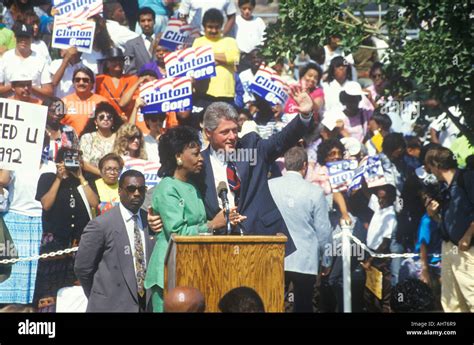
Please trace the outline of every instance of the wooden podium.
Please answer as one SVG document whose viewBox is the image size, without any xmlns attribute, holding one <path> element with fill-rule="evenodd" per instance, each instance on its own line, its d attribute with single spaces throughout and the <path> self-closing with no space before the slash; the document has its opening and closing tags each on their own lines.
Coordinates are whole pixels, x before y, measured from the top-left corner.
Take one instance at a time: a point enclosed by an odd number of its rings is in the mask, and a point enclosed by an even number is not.
<svg viewBox="0 0 474 345">
<path fill-rule="evenodd" d="M 186 286 L 198 288 L 205 297 L 207 312 L 219 312 L 218 303 L 221 297 L 231 289 L 242 286 L 250 287 L 257 291 L 264 303 L 266 312 L 284 312 L 284 264 L 285 244 L 288 238 L 281 234 L 274 236 L 177 236 L 173 234 L 171 238 L 165 260 L 164 294 L 176 286 Z"/>
</svg>

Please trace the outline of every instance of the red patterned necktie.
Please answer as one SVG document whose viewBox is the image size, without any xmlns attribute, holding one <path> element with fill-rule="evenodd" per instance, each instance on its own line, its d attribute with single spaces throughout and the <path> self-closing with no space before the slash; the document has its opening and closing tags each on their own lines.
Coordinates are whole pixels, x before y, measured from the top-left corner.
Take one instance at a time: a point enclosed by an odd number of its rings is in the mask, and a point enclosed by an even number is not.
<svg viewBox="0 0 474 345">
<path fill-rule="evenodd" d="M 236 170 L 235 163 L 231 162 L 229 162 L 228 161 L 226 170 L 227 174 L 227 178 L 229 187 L 234 194 L 235 206 L 237 206 L 239 201 L 241 183 Z"/>
</svg>

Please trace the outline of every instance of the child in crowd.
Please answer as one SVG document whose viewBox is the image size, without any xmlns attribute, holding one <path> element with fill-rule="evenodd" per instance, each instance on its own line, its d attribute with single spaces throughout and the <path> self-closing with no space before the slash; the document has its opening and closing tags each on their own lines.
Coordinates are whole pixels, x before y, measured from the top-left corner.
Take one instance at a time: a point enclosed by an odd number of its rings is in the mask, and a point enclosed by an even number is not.
<svg viewBox="0 0 474 345">
<path fill-rule="evenodd" d="M 388 254 L 389 252 L 391 237 L 397 226 L 397 219 L 394 205 L 396 198 L 396 190 L 394 186 L 387 184 L 376 189 L 375 194 L 379 203 L 373 203 L 374 214 L 370 222 L 367 234 L 367 246 L 376 253 Z M 391 282 L 390 259 L 369 257 L 362 264 L 363 268 L 368 272 L 373 267 L 382 273 L 382 297 L 380 300 L 367 289 L 365 290 L 364 297 L 366 304 L 367 311 L 372 312 L 390 312 L 390 300 Z"/>
<path fill-rule="evenodd" d="M 263 44 L 265 37 L 265 32 L 266 26 L 263 20 L 259 17 L 252 16 L 256 5 L 256 0 L 239 0 L 238 4 L 241 14 L 236 17 L 235 27 L 236 35 L 235 35 L 238 47 L 241 53 L 248 53 L 259 46 Z"/>
</svg>

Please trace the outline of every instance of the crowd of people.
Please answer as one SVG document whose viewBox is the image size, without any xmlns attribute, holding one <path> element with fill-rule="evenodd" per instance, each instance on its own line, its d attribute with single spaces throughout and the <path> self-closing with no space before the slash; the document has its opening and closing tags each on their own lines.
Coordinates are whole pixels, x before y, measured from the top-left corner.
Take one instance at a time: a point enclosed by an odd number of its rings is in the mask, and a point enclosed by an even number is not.
<svg viewBox="0 0 474 345">
<path fill-rule="evenodd" d="M 50 1 L 34 7 L 31 0 L 7 1 L 0 30 L 0 97 L 45 106 L 48 110 L 40 167 L 36 170 L 0 170 L 0 229 L 11 237 L 20 259 L 79 246 L 78 252 L 0 267 L 0 306 L 26 305 L 40 312 L 56 312 L 58 292 L 63 288 L 81 286 L 88 300 L 87 312 L 205 311 L 204 297 L 194 287 L 180 287 L 164 296 L 164 259 L 171 235 L 225 234 L 230 229 L 233 234 L 286 235 L 285 258 L 285 298 L 295 312 L 342 312 L 344 307 L 343 274 L 339 232 L 346 226 L 365 248 L 355 245 L 351 262 L 353 312 L 429 311 L 474 312 L 474 150 L 435 100 L 407 101 L 389 91 L 390 80 L 385 73 L 387 63 L 376 49 L 361 48 L 352 54 L 345 54 L 340 45 L 343 33 L 333 33 L 326 44 L 292 58 L 281 57 L 265 62 L 260 53 L 265 42 L 265 22 L 254 14 L 255 0 L 178 1 L 164 0 L 104 1 L 103 14 L 89 18 L 96 23 L 92 53 L 81 53 L 74 47 L 58 50 L 50 47 L 54 13 Z M 209 79 L 193 80 L 192 110 L 142 114 L 146 101 L 140 97 L 140 87 L 150 81 L 166 78 L 165 55 L 171 51 L 159 42 L 170 18 L 177 18 L 199 29 L 201 36 L 194 39 L 193 47 L 212 46 L 217 74 Z M 248 88 L 262 63 L 274 69 L 290 86 L 287 103 L 274 105 Z M 330 169 L 335 162 L 348 161 L 357 169 L 373 158 L 379 161 L 382 171 L 375 184 L 365 174 L 356 188 L 334 186 Z M 243 286 L 218 304 L 222 311 L 265 311 L 265 307 L 255 291 Z M 368 275 L 380 274 L 380 296 L 366 285 Z M 215 190 L 223 181 L 228 190 L 229 212 Z M 370 254 L 419 254 L 414 257 L 379 257 Z M 234 300 L 241 298 L 249 308 L 241 310 Z M 418 293 L 427 300 L 412 297 Z"/>
</svg>

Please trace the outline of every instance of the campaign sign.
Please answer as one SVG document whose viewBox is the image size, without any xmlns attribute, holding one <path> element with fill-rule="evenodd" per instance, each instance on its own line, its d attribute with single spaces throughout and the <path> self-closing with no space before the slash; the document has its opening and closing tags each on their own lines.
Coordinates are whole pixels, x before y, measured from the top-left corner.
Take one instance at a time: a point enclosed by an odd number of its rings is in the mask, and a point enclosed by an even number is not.
<svg viewBox="0 0 474 345">
<path fill-rule="evenodd" d="M 374 155 L 376 156 L 371 156 L 367 157 L 367 161 L 366 168 L 364 173 L 364 177 L 369 188 L 381 186 L 386 184 L 387 182 L 385 178 L 384 173 L 383 167 L 379 155 Z"/>
<path fill-rule="evenodd" d="M 48 107 L 4 98 L 0 100 L 0 169 L 4 169 L 13 171 L 24 170 L 36 171 L 39 169 L 44 137 Z"/>
<path fill-rule="evenodd" d="M 164 58 L 166 72 L 169 77 L 185 77 L 193 78 L 196 80 L 207 79 L 216 76 L 216 68 L 213 50 L 211 46 L 202 46 L 197 48 L 189 48 L 182 50 L 169 53 Z"/>
<path fill-rule="evenodd" d="M 123 166 L 122 175 L 126 171 L 133 169 L 139 171 L 144 175 L 145 179 L 145 183 L 148 189 L 152 188 L 158 184 L 161 179 L 160 179 L 158 175 L 158 171 L 161 165 L 155 161 L 151 161 L 135 158 L 126 157 L 124 160 L 124 168 Z"/>
<path fill-rule="evenodd" d="M 199 30 L 194 28 L 191 26 L 178 19 L 170 19 L 167 26 L 159 41 L 159 45 L 165 47 L 171 51 L 176 51 L 174 50 L 181 49 L 191 46 L 195 38 L 199 36 Z"/>
<path fill-rule="evenodd" d="M 354 170 L 357 168 L 358 164 L 357 160 L 340 160 L 342 161 L 330 162 L 326 164 L 328 169 L 329 179 L 330 184 L 333 192 L 338 192 L 347 191 L 348 187 L 354 176 Z"/>
<path fill-rule="evenodd" d="M 185 77 L 181 78 L 168 78 L 152 81 L 145 84 L 140 87 L 140 97 L 143 98 L 147 105 L 141 109 L 142 114 L 155 113 L 163 113 L 171 111 L 180 111 L 189 110 L 193 107 L 191 103 L 192 97 L 192 90 L 191 79 Z"/>
<path fill-rule="evenodd" d="M 87 19 L 97 14 L 102 13 L 103 9 L 103 0 L 52 0 L 52 4 L 54 8 L 52 12 L 57 17 L 72 19 Z"/>
<path fill-rule="evenodd" d="M 76 47 L 78 51 L 85 53 L 91 53 L 93 46 L 95 28 L 96 24 L 94 22 L 83 20 L 71 20 L 56 18 L 55 17 L 52 41 L 52 48 L 66 49 L 70 47 Z"/>
<path fill-rule="evenodd" d="M 274 106 L 279 104 L 284 105 L 288 98 L 288 86 L 276 72 L 272 69 L 262 64 L 257 72 L 253 81 L 249 88 L 254 93 L 259 96 L 263 98 Z"/>
</svg>

